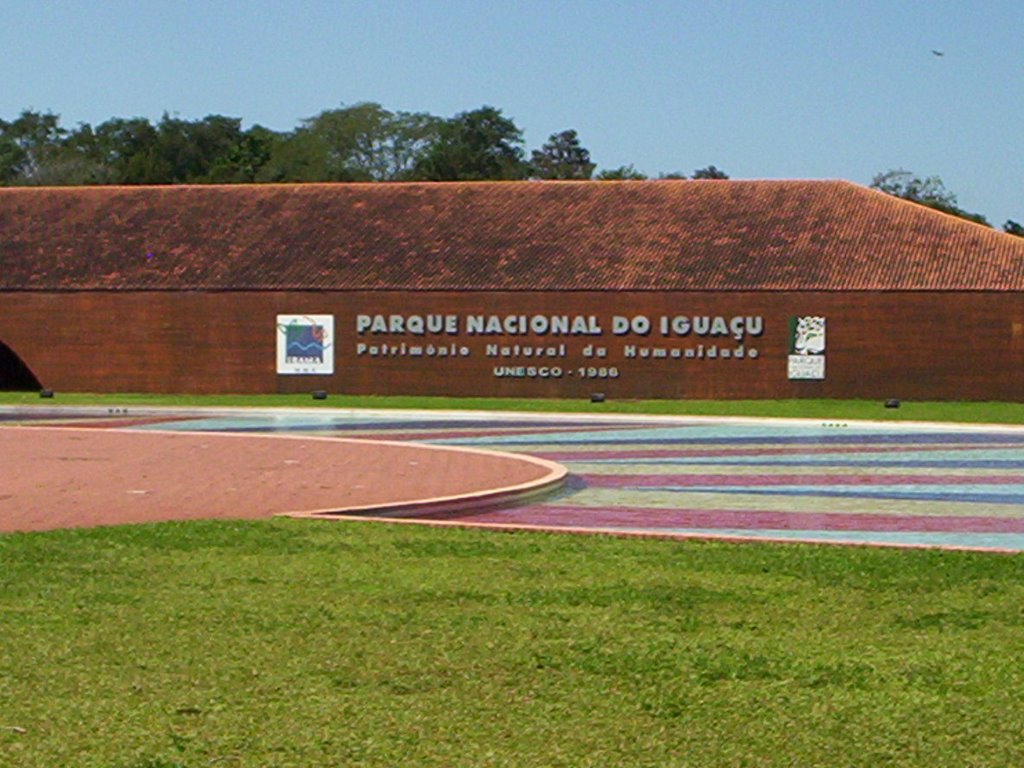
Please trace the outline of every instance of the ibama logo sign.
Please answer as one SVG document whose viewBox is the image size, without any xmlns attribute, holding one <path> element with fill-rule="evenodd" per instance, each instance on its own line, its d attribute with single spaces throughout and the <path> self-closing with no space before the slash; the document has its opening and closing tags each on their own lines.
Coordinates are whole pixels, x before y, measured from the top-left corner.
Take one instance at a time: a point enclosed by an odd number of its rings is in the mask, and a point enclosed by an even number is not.
<svg viewBox="0 0 1024 768">
<path fill-rule="evenodd" d="M 334 373 L 334 315 L 277 315 L 277 373 L 283 375 L 329 375 Z"/>
</svg>

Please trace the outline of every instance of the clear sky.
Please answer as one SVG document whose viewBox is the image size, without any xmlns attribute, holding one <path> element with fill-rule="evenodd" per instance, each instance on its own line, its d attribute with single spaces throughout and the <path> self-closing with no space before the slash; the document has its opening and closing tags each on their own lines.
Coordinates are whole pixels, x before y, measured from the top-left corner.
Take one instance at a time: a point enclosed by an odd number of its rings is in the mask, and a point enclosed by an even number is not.
<svg viewBox="0 0 1024 768">
<path fill-rule="evenodd" d="M 158 121 L 164 110 L 192 120 L 216 112 L 282 131 L 329 107 L 376 100 L 387 108 L 448 116 L 486 104 L 498 107 L 524 129 L 528 150 L 537 147 L 553 132 L 574 127 L 601 169 L 630 163 L 649 175 L 716 165 L 737 178 L 843 178 L 867 185 L 877 172 L 901 166 L 923 176 L 939 175 L 965 209 L 984 214 L 998 227 L 1009 217 L 1024 223 L 1024 11 L 1020 0 L 899 0 L 642 2 L 531 0 L 517 2 L 264 0 L 187 2 L 144 0 L 0 0 L 0 118 L 11 119 L 25 108 L 55 111 L 65 125 L 138 115 Z"/>
</svg>

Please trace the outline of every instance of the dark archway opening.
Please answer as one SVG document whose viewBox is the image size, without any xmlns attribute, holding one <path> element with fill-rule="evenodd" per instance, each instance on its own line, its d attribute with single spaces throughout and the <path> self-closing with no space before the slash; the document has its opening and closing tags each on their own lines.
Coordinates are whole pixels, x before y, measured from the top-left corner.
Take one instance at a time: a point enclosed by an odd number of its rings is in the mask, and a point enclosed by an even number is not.
<svg viewBox="0 0 1024 768">
<path fill-rule="evenodd" d="M 38 379 L 19 356 L 7 345 L 0 341 L 0 391 L 38 391 L 42 388 Z"/>
</svg>

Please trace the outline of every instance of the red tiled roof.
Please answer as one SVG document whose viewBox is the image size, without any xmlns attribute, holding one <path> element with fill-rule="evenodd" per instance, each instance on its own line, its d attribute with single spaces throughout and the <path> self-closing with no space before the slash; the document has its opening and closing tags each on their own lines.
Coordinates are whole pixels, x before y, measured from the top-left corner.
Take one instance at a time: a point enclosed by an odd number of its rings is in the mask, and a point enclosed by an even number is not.
<svg viewBox="0 0 1024 768">
<path fill-rule="evenodd" d="M 1024 240 L 843 181 L 649 181 L 645 182 L 527 182 L 265 185 L 0 189 L 0 290 L 199 290 L 353 289 L 400 290 L 1024 290 Z"/>
</svg>

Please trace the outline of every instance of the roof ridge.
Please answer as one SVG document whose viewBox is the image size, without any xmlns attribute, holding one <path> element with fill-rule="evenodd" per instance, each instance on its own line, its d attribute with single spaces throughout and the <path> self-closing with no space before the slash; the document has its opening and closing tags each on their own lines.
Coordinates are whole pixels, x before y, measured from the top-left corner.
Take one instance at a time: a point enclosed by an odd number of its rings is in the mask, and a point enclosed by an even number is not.
<svg viewBox="0 0 1024 768">
<path fill-rule="evenodd" d="M 595 290 L 735 291 L 742 290 L 1024 290 L 1024 241 L 934 210 L 843 180 L 658 180 L 646 182 L 512 182 L 312 184 L 14 188 L 0 189 L 0 290 L 122 289 L 232 290 L 240 286 L 270 290 L 303 286 L 315 290 Z"/>
<path fill-rule="evenodd" d="M 422 188 L 451 189 L 459 187 L 503 187 L 543 185 L 547 187 L 562 186 L 586 186 L 605 187 L 615 185 L 686 185 L 704 184 L 741 185 L 758 184 L 784 186 L 809 184 L 822 185 L 846 185 L 863 188 L 855 182 L 840 178 L 828 179 L 795 178 L 667 179 L 651 178 L 634 180 L 566 179 L 522 180 L 401 181 L 341 181 L 285 182 L 207 183 L 159 184 L 106 184 L 11 186 L 0 185 L 0 193 L 60 192 L 73 193 L 79 191 L 155 191 L 182 190 L 229 190 L 300 189 L 388 189 L 418 187 Z"/>
<path fill-rule="evenodd" d="M 879 196 L 893 204 L 911 207 L 908 209 L 924 215 L 935 215 L 945 217 L 951 222 L 978 228 L 983 232 L 1006 237 L 1016 237 L 1000 230 L 994 226 L 984 224 L 921 202 L 907 199 L 870 187 L 853 184 L 852 186 L 859 192 L 874 196 Z"/>
</svg>

